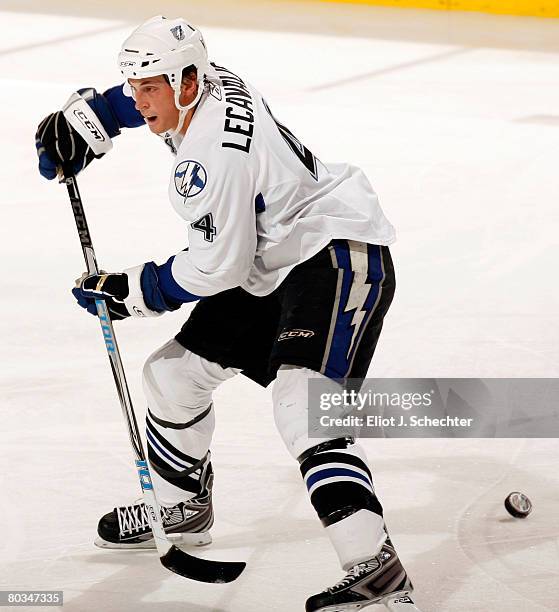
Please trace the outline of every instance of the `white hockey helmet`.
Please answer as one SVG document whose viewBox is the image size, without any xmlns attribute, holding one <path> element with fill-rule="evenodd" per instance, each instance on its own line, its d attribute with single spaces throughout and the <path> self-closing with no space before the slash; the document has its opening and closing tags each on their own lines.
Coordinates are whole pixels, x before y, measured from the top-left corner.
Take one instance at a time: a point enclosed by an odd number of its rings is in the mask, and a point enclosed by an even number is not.
<svg viewBox="0 0 559 612">
<path fill-rule="evenodd" d="M 182 127 L 187 111 L 198 103 L 204 89 L 204 78 L 209 66 L 206 47 L 201 32 L 181 18 L 171 19 L 161 16 L 157 16 L 150 19 L 136 29 L 124 42 L 118 57 L 119 68 L 125 80 L 123 90 L 126 95 L 133 96 L 127 79 L 140 79 L 152 76 L 165 75 L 174 91 L 175 104 L 180 112 L 178 127 L 168 136 L 174 136 Z M 198 88 L 197 97 L 189 104 L 184 106 L 180 104 L 182 73 L 183 69 L 192 65 L 196 68 Z"/>
</svg>

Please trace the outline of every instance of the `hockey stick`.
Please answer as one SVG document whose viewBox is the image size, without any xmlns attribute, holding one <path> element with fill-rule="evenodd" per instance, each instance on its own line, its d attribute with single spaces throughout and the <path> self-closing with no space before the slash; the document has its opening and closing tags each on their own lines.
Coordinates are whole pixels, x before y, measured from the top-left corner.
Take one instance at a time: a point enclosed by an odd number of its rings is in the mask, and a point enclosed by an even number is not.
<svg viewBox="0 0 559 612">
<path fill-rule="evenodd" d="M 226 583 L 235 580 L 245 568 L 246 562 L 221 562 L 202 559 L 191 555 L 177 548 L 166 536 L 161 519 L 161 511 L 154 492 L 148 465 L 143 447 L 112 323 L 104 300 L 96 299 L 97 314 L 99 319 L 118 395 L 135 456 L 135 463 L 143 494 L 143 499 L 150 518 L 150 525 L 161 563 L 169 570 L 184 577 L 199 581 L 213 583 Z M 63 181 L 66 185 L 82 248 L 88 274 L 98 274 L 99 270 L 75 176 L 71 171 L 64 171 Z"/>
</svg>

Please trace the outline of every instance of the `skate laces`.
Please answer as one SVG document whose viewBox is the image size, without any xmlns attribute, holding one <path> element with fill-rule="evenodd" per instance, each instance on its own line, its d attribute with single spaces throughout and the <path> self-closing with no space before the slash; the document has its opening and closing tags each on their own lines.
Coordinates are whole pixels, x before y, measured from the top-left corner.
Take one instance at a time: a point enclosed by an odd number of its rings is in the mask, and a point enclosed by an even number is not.
<svg viewBox="0 0 559 612">
<path fill-rule="evenodd" d="M 372 559 L 372 560 L 361 563 L 354 566 L 349 570 L 345 577 L 333 586 L 328 589 L 331 592 L 346 588 L 371 571 L 377 569 L 380 565 L 376 559 Z"/>
<path fill-rule="evenodd" d="M 135 532 L 139 532 L 150 528 L 149 518 L 146 506 L 143 502 L 137 502 L 129 506 L 116 508 L 121 537 Z M 167 508 L 161 505 L 161 515 L 164 522 L 172 516 L 173 510 L 176 506 L 172 508 Z"/>
</svg>

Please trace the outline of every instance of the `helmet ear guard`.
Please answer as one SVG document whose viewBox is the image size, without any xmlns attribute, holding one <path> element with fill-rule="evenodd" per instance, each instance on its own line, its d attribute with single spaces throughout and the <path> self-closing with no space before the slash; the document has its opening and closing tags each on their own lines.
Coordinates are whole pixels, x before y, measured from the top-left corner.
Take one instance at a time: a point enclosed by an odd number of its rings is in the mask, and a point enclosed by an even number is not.
<svg viewBox="0 0 559 612">
<path fill-rule="evenodd" d="M 140 79 L 163 75 L 167 77 L 169 84 L 174 90 L 175 105 L 180 112 L 178 126 L 164 137 L 174 137 L 183 126 L 186 113 L 198 103 L 203 93 L 205 76 L 209 68 L 206 46 L 200 31 L 181 18 L 175 19 L 167 19 L 161 15 L 149 20 L 137 28 L 124 42 L 118 57 L 119 67 L 124 79 L 123 94 L 135 97 L 127 79 Z M 192 65 L 196 68 L 198 90 L 195 99 L 187 105 L 180 105 L 181 86 L 183 69 Z"/>
</svg>

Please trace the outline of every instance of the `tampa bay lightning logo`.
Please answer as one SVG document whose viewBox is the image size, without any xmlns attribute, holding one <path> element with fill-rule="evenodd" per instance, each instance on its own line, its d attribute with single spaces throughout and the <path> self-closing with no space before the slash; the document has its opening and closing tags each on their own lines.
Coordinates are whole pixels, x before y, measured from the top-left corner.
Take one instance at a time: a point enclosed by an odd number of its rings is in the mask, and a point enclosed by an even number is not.
<svg viewBox="0 0 559 612">
<path fill-rule="evenodd" d="M 206 185 L 207 181 L 207 174 L 205 169 L 199 162 L 192 160 L 186 160 L 177 165 L 175 172 L 174 179 L 177 192 L 186 199 L 196 196 L 202 192 Z"/>
<path fill-rule="evenodd" d="M 179 25 L 170 29 L 171 32 L 175 38 L 179 41 L 180 41 L 184 40 L 185 36 L 182 26 Z"/>
</svg>

